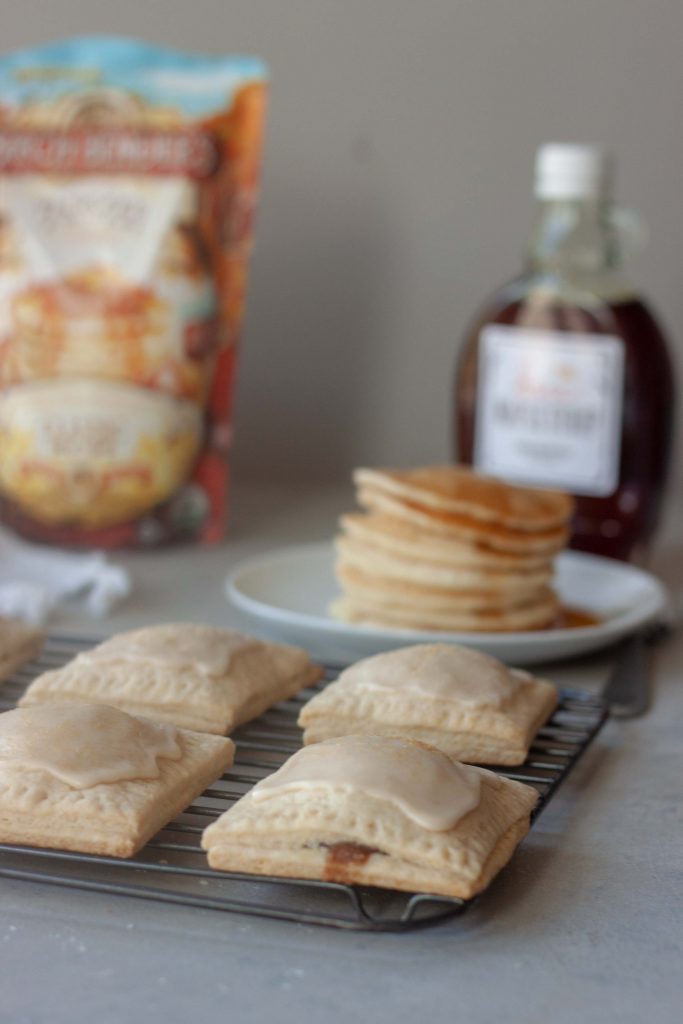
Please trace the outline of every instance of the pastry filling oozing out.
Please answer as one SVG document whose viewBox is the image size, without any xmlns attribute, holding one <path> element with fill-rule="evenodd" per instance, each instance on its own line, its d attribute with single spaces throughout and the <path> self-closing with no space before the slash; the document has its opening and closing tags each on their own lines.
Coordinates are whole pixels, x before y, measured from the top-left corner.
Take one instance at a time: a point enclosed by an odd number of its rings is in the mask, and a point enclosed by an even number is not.
<svg viewBox="0 0 683 1024">
<path fill-rule="evenodd" d="M 327 851 L 326 866 L 331 867 L 352 865 L 361 866 L 365 864 L 373 854 L 386 855 L 381 849 L 350 841 L 344 841 L 331 844 L 325 843 L 318 844 Z"/>
<path fill-rule="evenodd" d="M 386 853 L 378 848 L 351 841 L 343 841 L 334 843 L 320 843 L 318 847 L 327 852 L 321 878 L 326 881 L 341 883 L 353 883 L 358 881 L 357 869 L 362 869 L 373 855 L 385 857 Z"/>
</svg>

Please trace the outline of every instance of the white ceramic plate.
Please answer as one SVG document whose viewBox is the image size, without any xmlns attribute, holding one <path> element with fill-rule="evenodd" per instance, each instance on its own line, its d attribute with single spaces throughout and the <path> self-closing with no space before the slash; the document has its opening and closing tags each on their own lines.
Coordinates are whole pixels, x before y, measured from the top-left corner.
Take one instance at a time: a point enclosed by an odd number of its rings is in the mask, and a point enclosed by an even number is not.
<svg viewBox="0 0 683 1024">
<path fill-rule="evenodd" d="M 302 646 L 318 659 L 343 664 L 403 645 L 434 641 L 462 643 L 492 655 L 511 664 L 526 665 L 568 658 L 604 648 L 661 615 L 667 606 L 667 591 L 655 577 L 631 565 L 577 552 L 564 552 L 557 558 L 555 587 L 563 604 L 598 615 L 601 623 L 585 627 L 506 633 L 454 633 L 349 625 L 330 618 L 327 609 L 332 599 L 340 592 L 333 573 L 334 555 L 332 545 L 325 543 L 285 548 L 239 565 L 226 581 L 227 598 L 257 627 L 274 639 Z"/>
</svg>

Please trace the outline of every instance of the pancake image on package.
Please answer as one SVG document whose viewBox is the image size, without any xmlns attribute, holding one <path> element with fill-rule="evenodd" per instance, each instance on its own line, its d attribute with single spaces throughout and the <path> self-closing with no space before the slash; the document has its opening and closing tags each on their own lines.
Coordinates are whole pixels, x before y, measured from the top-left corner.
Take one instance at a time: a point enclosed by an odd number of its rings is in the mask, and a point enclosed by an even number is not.
<svg viewBox="0 0 683 1024">
<path fill-rule="evenodd" d="M 115 381 L 60 378 L 33 382 L 23 387 L 0 392 L 0 442 L 4 456 L 0 462 L 0 488 L 14 495 L 16 505 L 43 523 L 78 523 L 89 528 L 106 527 L 137 516 L 169 497 L 185 479 L 200 449 L 202 432 L 201 414 L 194 403 Z"/>
<path fill-rule="evenodd" d="M 0 518 L 29 539 L 70 545 L 135 546 L 186 537 L 215 543 L 224 535 L 233 389 L 259 180 L 265 91 L 265 67 L 255 58 L 195 55 L 153 47 L 130 40 L 99 37 L 59 42 L 0 58 L 0 441 L 12 454 L 0 477 Z"/>
<path fill-rule="evenodd" d="M 460 466 L 435 466 L 409 470 L 359 469 L 354 472 L 358 503 L 365 511 L 342 515 L 336 545 L 336 574 L 343 594 L 332 604 L 331 613 L 344 621 L 400 628 L 467 632 L 532 630 L 551 626 L 558 614 L 558 602 L 552 586 L 554 556 L 565 546 L 574 502 L 563 493 L 509 485 Z"/>
</svg>

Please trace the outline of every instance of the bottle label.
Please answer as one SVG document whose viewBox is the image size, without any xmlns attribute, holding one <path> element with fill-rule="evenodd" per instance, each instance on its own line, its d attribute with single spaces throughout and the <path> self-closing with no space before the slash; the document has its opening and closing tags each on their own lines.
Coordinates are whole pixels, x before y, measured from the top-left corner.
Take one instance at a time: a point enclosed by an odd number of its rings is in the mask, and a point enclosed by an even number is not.
<svg viewBox="0 0 683 1024">
<path fill-rule="evenodd" d="M 494 324 L 486 326 L 481 333 L 475 437 L 474 462 L 477 470 L 518 483 L 560 488 L 579 495 L 607 496 L 615 492 L 618 483 L 624 377 L 624 345 L 618 336 L 540 330 Z"/>
</svg>

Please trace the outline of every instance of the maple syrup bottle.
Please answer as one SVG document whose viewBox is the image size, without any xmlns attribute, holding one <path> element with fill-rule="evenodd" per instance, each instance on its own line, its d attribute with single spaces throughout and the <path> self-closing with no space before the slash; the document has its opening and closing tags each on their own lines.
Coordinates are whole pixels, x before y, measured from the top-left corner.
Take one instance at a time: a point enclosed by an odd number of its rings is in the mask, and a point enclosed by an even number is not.
<svg viewBox="0 0 683 1024">
<path fill-rule="evenodd" d="M 654 317 L 620 271 L 623 229 L 611 203 L 612 165 L 604 153 L 592 146 L 554 144 L 543 146 L 537 153 L 535 191 L 539 209 L 526 272 L 493 295 L 478 318 L 459 357 L 456 375 L 455 425 L 457 458 L 481 471 L 516 483 L 564 489 L 578 499 L 570 547 L 615 558 L 642 561 L 658 521 L 669 463 L 674 400 L 673 370 L 666 343 Z"/>
</svg>

